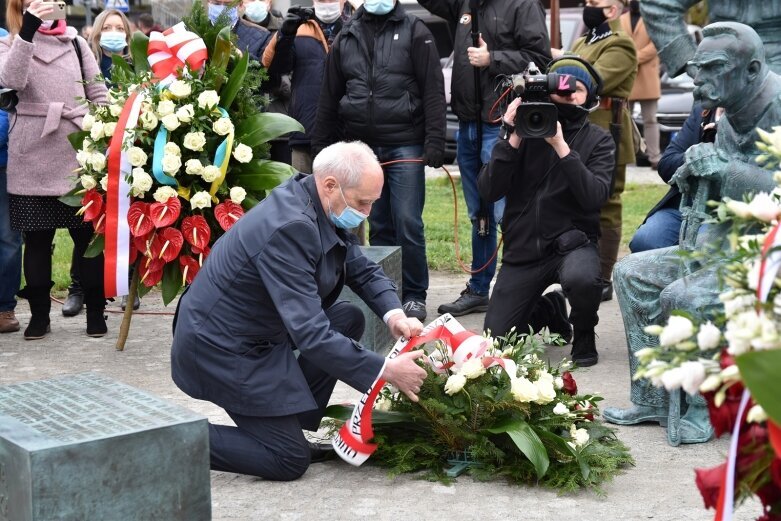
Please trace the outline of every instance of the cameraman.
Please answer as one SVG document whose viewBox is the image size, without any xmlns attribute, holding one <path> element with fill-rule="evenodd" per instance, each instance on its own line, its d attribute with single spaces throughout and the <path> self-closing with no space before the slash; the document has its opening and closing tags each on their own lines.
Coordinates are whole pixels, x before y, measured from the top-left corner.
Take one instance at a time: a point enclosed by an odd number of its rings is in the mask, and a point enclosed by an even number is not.
<svg viewBox="0 0 781 521">
<path fill-rule="evenodd" d="M 601 295 L 599 254 L 597 244 L 599 237 L 599 210 L 608 197 L 611 178 L 615 163 L 615 145 L 608 132 L 588 122 L 589 108 L 595 105 L 601 80 L 590 66 L 576 58 L 567 57 L 554 61 L 548 72 L 576 77 L 577 90 L 569 95 L 549 94 L 558 111 L 557 130 L 555 136 L 542 139 L 521 138 L 514 131 L 515 112 L 521 104 L 520 97 L 511 103 L 503 117 L 503 128 L 488 165 L 477 181 L 480 195 L 490 202 L 506 197 L 504 224 L 504 246 L 502 264 L 489 304 L 484 325 L 495 336 L 505 335 L 514 326 L 521 332 L 531 326 L 535 331 L 545 326 L 567 339 L 572 330 L 566 315 L 564 298 L 556 292 L 541 296 L 546 287 L 558 281 L 572 306 L 571 319 L 574 329 L 572 358 L 579 366 L 591 366 L 598 362 L 594 332 Z"/>
</svg>

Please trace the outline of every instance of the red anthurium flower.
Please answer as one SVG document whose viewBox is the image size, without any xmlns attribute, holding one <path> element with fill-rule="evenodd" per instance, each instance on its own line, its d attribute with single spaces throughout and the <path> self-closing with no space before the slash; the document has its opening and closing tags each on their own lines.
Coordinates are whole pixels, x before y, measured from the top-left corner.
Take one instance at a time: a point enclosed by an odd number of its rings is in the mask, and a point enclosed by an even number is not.
<svg viewBox="0 0 781 521">
<path fill-rule="evenodd" d="M 198 259 L 199 265 L 203 266 L 203 263 L 210 253 L 210 249 L 208 245 L 203 249 L 193 247 L 191 248 L 193 253 L 198 255 Z"/>
<path fill-rule="evenodd" d="M 165 203 L 156 202 L 151 204 L 149 208 L 149 213 L 153 223 L 156 228 L 161 228 L 172 225 L 179 217 L 181 210 L 181 204 L 179 198 L 174 196 L 169 198 Z"/>
<path fill-rule="evenodd" d="M 776 457 L 773 460 L 770 467 L 770 472 L 772 480 L 776 487 L 781 488 L 781 458 Z"/>
<path fill-rule="evenodd" d="M 140 254 L 146 256 L 150 246 L 151 241 L 154 239 L 155 233 L 154 227 L 150 232 L 144 235 L 134 236 L 132 239 L 133 244 L 138 250 Z"/>
<path fill-rule="evenodd" d="M 195 215 L 184 218 L 181 225 L 181 230 L 184 237 L 194 248 L 198 248 L 200 250 L 204 250 L 208 245 L 210 237 L 210 229 L 207 222 L 202 216 Z"/>
<path fill-rule="evenodd" d="M 131 266 L 135 264 L 137 259 L 138 259 L 139 251 L 135 243 L 135 240 L 131 240 L 129 246 L 129 263 Z"/>
<path fill-rule="evenodd" d="M 238 219 L 244 215 L 244 211 L 241 205 L 237 204 L 229 200 L 227 200 L 222 203 L 217 205 L 214 209 L 214 216 L 224 231 L 228 231 Z"/>
<path fill-rule="evenodd" d="M 149 212 L 149 204 L 141 201 L 137 201 L 130 205 L 127 215 L 127 218 L 130 229 L 131 235 L 136 236 L 145 236 L 154 229 L 154 224 L 151 219 Z"/>
<path fill-rule="evenodd" d="M 103 199 L 96 189 L 89 189 L 84 195 L 81 202 L 82 206 L 80 210 L 76 213 L 83 215 L 83 221 L 88 222 L 95 221 L 103 212 Z"/>
<path fill-rule="evenodd" d="M 566 372 L 562 373 L 563 387 L 564 392 L 573 396 L 577 394 L 577 385 L 575 379 L 569 371 L 564 371 Z"/>
<path fill-rule="evenodd" d="M 703 498 L 706 509 L 711 508 L 716 508 L 718 501 L 720 491 L 726 472 L 727 463 L 726 462 L 716 467 L 701 469 L 695 469 L 696 478 L 695 482 Z"/>
<path fill-rule="evenodd" d="M 141 283 L 148 287 L 152 287 L 156 285 L 161 281 L 163 274 L 163 268 L 165 264 L 161 259 L 150 259 L 148 258 L 141 261 L 139 267 L 139 274 Z"/>
<path fill-rule="evenodd" d="M 98 218 L 97 221 L 93 221 L 93 228 L 96 234 L 105 234 L 106 217 L 106 213 L 102 212 Z"/>
<path fill-rule="evenodd" d="M 183 284 L 191 284 L 201 267 L 198 261 L 194 258 L 188 255 L 183 255 L 179 257 L 179 262 L 182 270 L 183 276 Z"/>
<path fill-rule="evenodd" d="M 162 258 L 167 263 L 175 259 L 180 253 L 184 240 L 180 231 L 171 227 L 164 228 L 158 232 L 157 236 L 163 243 L 158 258 Z"/>
</svg>

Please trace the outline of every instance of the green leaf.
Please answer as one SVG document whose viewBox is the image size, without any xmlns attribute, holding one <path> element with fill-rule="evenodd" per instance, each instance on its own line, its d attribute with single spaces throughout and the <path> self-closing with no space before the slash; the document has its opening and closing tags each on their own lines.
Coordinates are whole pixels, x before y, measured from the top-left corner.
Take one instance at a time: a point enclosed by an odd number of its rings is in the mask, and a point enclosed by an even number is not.
<svg viewBox="0 0 781 521">
<path fill-rule="evenodd" d="M 231 30 L 229 26 L 225 26 L 218 34 L 215 44 L 214 54 L 211 59 L 211 64 L 215 71 L 219 72 L 215 79 L 215 88 L 219 91 L 223 81 L 223 75 L 226 70 L 230 59 L 231 47 L 232 45 L 230 39 Z"/>
<path fill-rule="evenodd" d="M 245 190 L 254 192 L 267 190 L 271 190 L 292 176 L 295 171 L 291 166 L 284 163 L 263 159 L 256 159 L 248 163 L 244 164 L 239 167 L 239 174 L 233 176 L 231 181 L 233 186 L 242 186 Z"/>
<path fill-rule="evenodd" d="M 136 74 L 141 74 L 151 69 L 148 62 L 147 51 L 149 42 L 149 38 L 140 31 L 135 31 L 132 36 L 130 43 L 130 50 L 133 64 Z"/>
<path fill-rule="evenodd" d="M 102 234 L 95 234 L 92 239 L 87 248 L 84 254 L 84 258 L 94 258 L 103 253 L 105 244 L 105 236 Z"/>
<path fill-rule="evenodd" d="M 129 75 L 133 73 L 132 69 L 128 63 L 125 58 L 118 54 L 115 54 L 111 56 L 112 62 L 112 68 L 122 69 L 125 73 Z"/>
<path fill-rule="evenodd" d="M 548 455 L 544 445 L 538 436 L 527 422 L 519 419 L 510 419 L 504 421 L 492 428 L 486 429 L 487 431 L 495 434 L 506 433 L 512 440 L 518 448 L 529 460 L 534 466 L 538 479 L 541 479 L 546 473 L 550 463 Z"/>
<path fill-rule="evenodd" d="M 298 121 L 284 114 L 263 112 L 246 119 L 237 125 L 236 130 L 236 140 L 244 144 L 253 148 L 263 143 L 267 142 L 291 132 L 304 132 L 304 128 Z"/>
<path fill-rule="evenodd" d="M 242 202 L 242 207 L 247 211 L 251 209 L 258 204 L 259 204 L 260 200 L 259 199 L 248 194 Z M 261 198 L 265 198 L 265 193 L 263 193 Z"/>
<path fill-rule="evenodd" d="M 162 294 L 164 305 L 168 305 L 171 301 L 175 299 L 182 285 L 182 275 L 178 261 L 166 263 L 163 270 L 162 285 Z"/>
<path fill-rule="evenodd" d="M 82 186 L 79 184 L 73 188 L 66 194 L 58 198 L 59 201 L 69 206 L 74 207 L 81 207 L 82 195 L 78 193 L 84 190 Z"/>
<path fill-rule="evenodd" d="M 372 414 L 372 422 L 374 425 L 395 424 L 404 423 L 413 421 L 412 415 L 407 413 L 391 411 L 384 411 L 374 410 Z M 336 419 L 337 420 L 346 422 L 350 417 L 354 408 L 352 405 L 336 404 L 338 405 L 332 405 L 326 408 L 324 416 Z"/>
<path fill-rule="evenodd" d="M 750 391 L 754 400 L 763 407 L 768 416 L 777 424 L 781 424 L 781 403 L 778 399 L 781 394 L 781 380 L 778 376 L 778 370 L 781 365 L 781 350 L 767 350 L 750 352 L 737 357 L 736 362 L 743 380 Z"/>
<path fill-rule="evenodd" d="M 560 454 L 574 458 L 578 458 L 578 453 L 569 445 L 565 439 L 545 429 L 538 427 L 533 427 L 533 429 L 545 445 L 553 447 Z"/>
<path fill-rule="evenodd" d="M 85 130 L 74 132 L 68 135 L 68 139 L 72 147 L 77 151 L 82 149 L 84 139 L 90 136 L 90 132 Z"/>
<path fill-rule="evenodd" d="M 247 72 L 249 60 L 249 53 L 245 52 L 236 65 L 230 76 L 228 81 L 220 94 L 220 106 L 228 111 L 243 83 Z"/>
</svg>

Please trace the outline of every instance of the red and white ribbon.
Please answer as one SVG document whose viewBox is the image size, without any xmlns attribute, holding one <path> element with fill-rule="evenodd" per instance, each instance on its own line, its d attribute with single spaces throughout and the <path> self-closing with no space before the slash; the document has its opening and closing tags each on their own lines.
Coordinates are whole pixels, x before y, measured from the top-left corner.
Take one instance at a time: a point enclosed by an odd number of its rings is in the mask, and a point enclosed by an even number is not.
<svg viewBox="0 0 781 521">
<path fill-rule="evenodd" d="M 181 22 L 161 33 L 156 31 L 150 33 L 147 53 L 149 63 L 154 74 L 166 86 L 178 77 L 177 70 L 183 68 L 186 63 L 192 71 L 199 70 L 205 63 L 208 57 L 207 49 L 204 41 L 196 34 L 187 30 L 183 22 Z"/>
<path fill-rule="evenodd" d="M 126 179 L 130 176 L 132 168 L 122 144 L 127 140 L 132 142 L 134 131 L 140 112 L 142 97 L 133 91 L 128 98 L 121 113 L 114 133 L 110 142 L 108 153 L 108 179 L 106 197 L 106 218 L 104 260 L 104 295 L 109 298 L 128 294 L 130 231 L 127 219 L 127 214 L 130 203 L 130 185 Z"/>
<path fill-rule="evenodd" d="M 781 224 L 777 224 L 771 230 L 766 237 L 762 247 L 762 256 L 759 273 L 759 280 L 757 286 L 757 297 L 760 302 L 765 302 L 768 297 L 777 273 L 781 267 L 781 234 L 779 231 Z"/>
</svg>

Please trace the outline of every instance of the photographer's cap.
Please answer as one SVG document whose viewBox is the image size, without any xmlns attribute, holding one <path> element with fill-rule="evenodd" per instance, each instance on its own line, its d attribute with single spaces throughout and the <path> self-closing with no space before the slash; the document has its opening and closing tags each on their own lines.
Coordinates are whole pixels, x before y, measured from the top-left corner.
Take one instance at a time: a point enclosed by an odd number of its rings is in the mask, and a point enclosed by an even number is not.
<svg viewBox="0 0 781 521">
<path fill-rule="evenodd" d="M 565 57 L 557 60 L 552 63 L 548 72 L 553 73 L 572 76 L 585 85 L 590 95 L 598 94 L 596 91 L 599 81 L 593 77 L 591 73 L 582 62 L 576 59 L 569 59 Z"/>
</svg>

